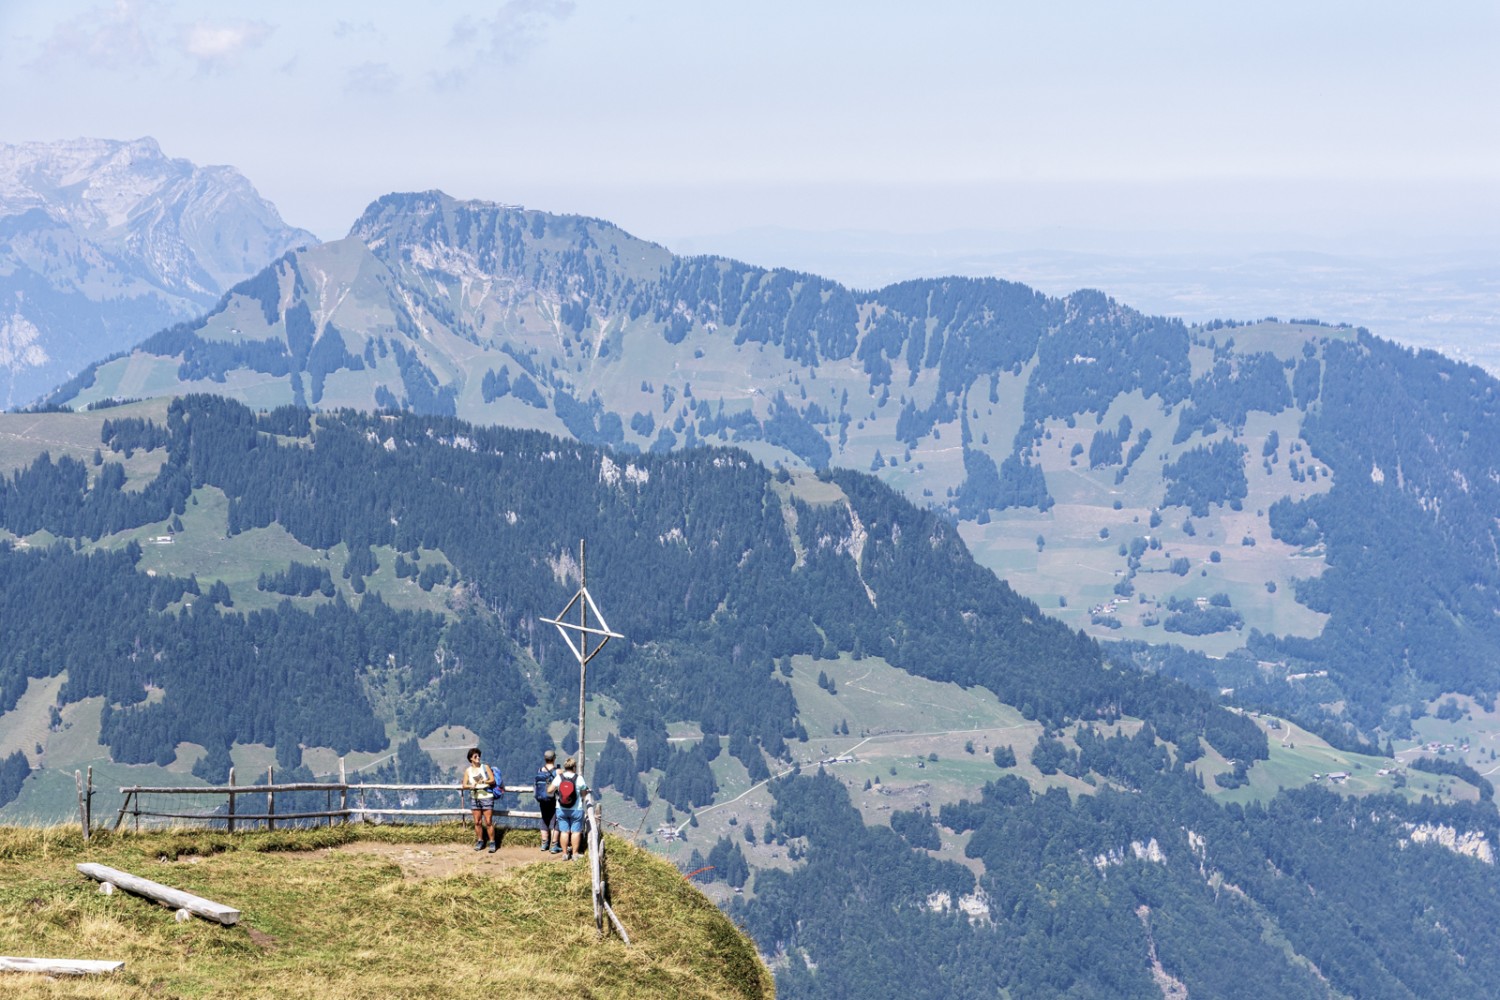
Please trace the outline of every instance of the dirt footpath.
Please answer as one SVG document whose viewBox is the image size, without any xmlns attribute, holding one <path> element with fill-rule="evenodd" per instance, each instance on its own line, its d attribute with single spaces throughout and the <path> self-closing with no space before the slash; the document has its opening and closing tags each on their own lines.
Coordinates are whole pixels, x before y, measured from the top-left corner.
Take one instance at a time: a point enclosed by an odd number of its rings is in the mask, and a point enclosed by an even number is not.
<svg viewBox="0 0 1500 1000">
<path fill-rule="evenodd" d="M 337 852 L 374 854 L 394 861 L 399 864 L 407 878 L 445 877 L 456 874 L 480 873 L 514 868 L 535 863 L 565 863 L 563 854 L 545 854 L 539 849 L 540 833 L 533 831 L 510 831 L 502 840 L 500 849 L 494 854 L 474 850 L 472 840 L 448 844 L 395 844 L 359 841 L 328 849 Z M 571 864 L 587 864 L 585 858 L 576 858 Z"/>
</svg>

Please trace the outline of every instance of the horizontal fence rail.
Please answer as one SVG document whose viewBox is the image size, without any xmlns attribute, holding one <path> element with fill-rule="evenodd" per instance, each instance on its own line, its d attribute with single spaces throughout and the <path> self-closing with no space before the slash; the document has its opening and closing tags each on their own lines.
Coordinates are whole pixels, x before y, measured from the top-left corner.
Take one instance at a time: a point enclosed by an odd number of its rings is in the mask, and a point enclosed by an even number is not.
<svg viewBox="0 0 1500 1000">
<path fill-rule="evenodd" d="M 451 783 L 415 784 L 348 782 L 304 782 L 236 784 L 231 770 L 229 784 L 206 786 L 121 786 L 122 803 L 113 827 L 118 830 L 129 815 L 138 830 L 143 818 L 148 822 L 166 820 L 222 824 L 231 832 L 252 823 L 273 830 L 278 822 L 322 820 L 328 824 L 366 818 L 467 818 L 473 811 L 471 791 Z M 143 796 L 205 796 L 224 799 L 224 805 L 211 811 L 183 811 L 143 807 Z M 496 825 L 508 829 L 536 828 L 542 818 L 539 809 L 507 808 L 503 804 L 491 810 Z M 296 804 L 302 808 L 277 811 L 277 795 L 320 792 L 325 795 L 325 809 L 307 808 L 306 798 Z M 458 797 L 452 806 L 415 805 L 407 798 L 419 793 L 448 793 Z M 503 794 L 532 794 L 534 785 L 501 785 Z M 371 800 L 368 793 L 397 792 L 397 805 Z M 245 796 L 264 797 L 263 802 L 246 803 Z M 245 811 L 245 807 L 263 806 L 263 810 Z M 92 799 L 91 782 L 84 802 Z"/>
</svg>

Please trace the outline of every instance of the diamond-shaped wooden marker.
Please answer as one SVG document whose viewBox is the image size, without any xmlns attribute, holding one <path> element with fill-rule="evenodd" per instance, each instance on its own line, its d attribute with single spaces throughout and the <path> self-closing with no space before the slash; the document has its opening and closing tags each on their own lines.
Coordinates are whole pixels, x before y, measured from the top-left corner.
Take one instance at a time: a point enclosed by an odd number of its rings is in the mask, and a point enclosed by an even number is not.
<svg viewBox="0 0 1500 1000">
<path fill-rule="evenodd" d="M 601 650 L 610 638 L 624 638 L 619 634 L 611 631 L 586 587 L 585 545 L 580 540 L 579 553 L 579 568 L 580 588 L 555 619 L 540 618 L 543 622 L 555 625 L 580 666 L 577 765 L 580 774 L 584 772 L 587 754 L 586 670 L 588 662 Z M 579 617 L 576 623 L 565 620 L 576 606 Z M 598 622 L 597 626 L 589 626 L 590 611 Z M 591 636 L 597 639 L 597 644 L 592 644 Z"/>
<path fill-rule="evenodd" d="M 552 624 L 557 627 L 562 637 L 582 666 L 602 649 L 610 638 L 624 638 L 620 634 L 612 632 L 586 587 L 581 587 L 555 619 L 540 618 L 545 623 Z M 564 621 L 576 606 L 579 612 L 579 622 Z M 598 628 L 587 624 L 590 613 L 599 622 Z M 590 649 L 591 636 L 598 638 L 597 644 Z"/>
</svg>

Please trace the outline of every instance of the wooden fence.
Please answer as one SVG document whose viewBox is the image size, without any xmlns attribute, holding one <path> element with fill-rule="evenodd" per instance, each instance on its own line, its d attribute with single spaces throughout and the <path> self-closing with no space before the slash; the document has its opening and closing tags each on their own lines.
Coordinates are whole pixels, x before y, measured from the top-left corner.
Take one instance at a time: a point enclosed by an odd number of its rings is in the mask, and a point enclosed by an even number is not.
<svg viewBox="0 0 1500 1000">
<path fill-rule="evenodd" d="M 227 784 L 216 786 L 127 786 L 119 788 L 123 799 L 113 827 L 118 830 L 129 815 L 138 831 L 143 817 L 149 825 L 160 820 L 223 823 L 228 832 L 256 828 L 274 830 L 278 823 L 324 820 L 327 824 L 374 817 L 418 818 L 469 817 L 472 807 L 466 791 L 453 784 L 415 784 L 328 782 L 274 783 L 274 772 L 268 769 L 266 783 L 237 785 L 233 768 Z M 422 808 L 371 801 L 371 792 L 417 793 L 422 792 L 448 792 L 455 798 L 452 806 Z M 208 797 L 225 800 L 223 811 L 143 809 L 143 796 Z M 493 810 L 496 825 L 508 828 L 526 828 L 541 820 L 540 810 L 501 808 Z M 277 794 L 324 792 L 324 809 L 277 810 Z M 92 826 L 92 776 L 86 790 L 80 777 L 80 817 L 86 838 Z M 502 786 L 505 793 L 532 793 L 533 784 Z"/>
<path fill-rule="evenodd" d="M 451 784 L 413 784 L 329 782 L 274 783 L 274 769 L 268 769 L 264 784 L 239 785 L 231 768 L 227 784 L 219 786 L 126 786 L 119 788 L 123 799 L 113 827 L 117 831 L 129 815 L 138 831 L 143 817 L 149 826 L 159 821 L 223 824 L 228 833 L 258 828 L 274 831 L 276 824 L 322 820 L 329 825 L 373 817 L 428 819 L 444 817 L 465 818 L 472 814 L 466 790 Z M 585 794 L 586 832 L 596 930 L 603 934 L 606 918 L 628 946 L 629 937 L 610 904 L 602 831 L 602 807 L 590 792 Z M 179 797 L 205 796 L 225 799 L 224 811 L 171 811 L 143 808 L 142 797 L 155 795 Z M 445 792 L 455 796 L 454 805 L 441 807 L 391 806 L 368 802 L 370 792 L 420 793 Z M 492 810 L 496 827 L 520 829 L 540 825 L 540 810 L 501 808 Z M 94 790 L 91 767 L 86 775 L 77 772 L 79 816 L 86 840 L 91 833 Z M 324 792 L 324 810 L 277 811 L 276 795 Z M 532 794 L 534 785 L 502 785 L 504 793 Z"/>
</svg>

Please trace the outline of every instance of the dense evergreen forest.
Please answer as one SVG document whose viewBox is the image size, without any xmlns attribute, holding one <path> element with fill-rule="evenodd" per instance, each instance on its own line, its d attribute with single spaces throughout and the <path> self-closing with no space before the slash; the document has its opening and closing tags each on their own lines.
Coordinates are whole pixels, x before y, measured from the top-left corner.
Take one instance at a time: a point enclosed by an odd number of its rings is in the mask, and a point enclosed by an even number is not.
<svg viewBox="0 0 1500 1000">
<path fill-rule="evenodd" d="M 1413 998 L 1492 995 L 1500 985 L 1500 963 L 1488 941 L 1500 909 L 1494 865 L 1412 842 L 1412 829 L 1442 824 L 1497 837 L 1497 816 L 1489 805 L 1441 807 L 1391 798 L 1350 800 L 1316 788 L 1283 793 L 1266 806 L 1220 807 L 1203 795 L 1198 782 L 1146 729 L 1134 737 L 1085 735 L 1082 765 L 1110 781 L 1098 794 L 1072 798 L 1060 788 L 1037 794 L 1018 778 L 1006 776 L 932 817 L 891 818 L 891 827 L 865 827 L 844 785 L 821 770 L 777 780 L 770 833 L 806 863 L 755 875 L 753 898 L 735 902 L 730 911 L 778 961 L 778 994 L 793 1000 L 882 996 L 929 997 L 1060 997 L 1157 1000 L 1174 983 L 1190 997 Z M 982 875 L 921 849 L 934 824 L 968 837 L 965 856 L 983 863 Z M 968 916 L 957 906 L 963 897 L 984 903 L 980 915 Z"/>
<path fill-rule="evenodd" d="M 507 769 L 523 768 L 546 742 L 542 727 L 567 713 L 573 666 L 534 625 L 564 605 L 577 583 L 565 577 L 578 538 L 591 539 L 590 588 L 609 596 L 610 618 L 628 625 L 628 641 L 608 647 L 591 672 L 597 690 L 620 700 L 622 734 L 660 733 L 668 720 L 695 720 L 749 760 L 748 745 L 787 759 L 787 739 L 802 738 L 794 699 L 774 664 L 786 655 L 877 655 L 919 676 L 985 687 L 1047 725 L 1131 715 L 1150 719 L 1167 740 L 1198 735 L 1229 757 L 1254 760 L 1268 752 L 1257 727 L 1185 685 L 1105 668 L 1095 643 L 1063 628 L 972 561 L 952 525 L 858 472 L 825 473 L 846 499 L 820 505 L 778 495 L 787 484 L 739 452 L 710 450 L 616 461 L 603 452 L 541 434 L 471 426 L 448 418 L 280 410 L 260 414 L 218 397 L 194 396 L 172 403 L 164 429 L 111 421 L 103 443 L 116 451 L 159 444 L 168 459 L 144 490 L 126 490 L 121 465 L 42 457 L 0 483 L 0 524 L 19 536 L 44 529 L 75 544 L 0 553 L 0 708 L 12 708 L 30 678 L 69 671 L 64 700 L 105 695 L 104 736 L 117 760 L 167 762 L 184 739 L 220 750 L 236 742 L 377 750 L 385 741 L 360 680 L 375 674 L 396 687 L 399 722 L 413 732 L 466 724 L 499 749 Z M 261 578 L 260 588 L 289 595 L 274 611 L 236 612 L 221 584 L 138 573 L 138 547 L 75 549 L 180 514 L 206 486 L 227 495 L 229 534 L 277 523 L 312 549 L 349 552 L 339 574 L 357 597 L 326 596 L 330 569 L 299 564 Z M 377 563 L 374 546 L 393 548 L 410 576 L 425 550 L 445 555 L 464 607 L 450 616 L 394 611 L 364 585 Z M 703 797 L 689 760 L 669 770 L 668 796 L 686 804 Z"/>
</svg>

